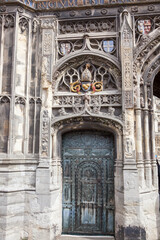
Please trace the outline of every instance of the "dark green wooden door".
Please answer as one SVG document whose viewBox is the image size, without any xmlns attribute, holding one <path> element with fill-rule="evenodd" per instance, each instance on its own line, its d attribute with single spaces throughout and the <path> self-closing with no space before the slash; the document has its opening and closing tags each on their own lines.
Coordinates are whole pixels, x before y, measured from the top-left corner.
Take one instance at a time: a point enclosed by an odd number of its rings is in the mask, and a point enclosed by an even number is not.
<svg viewBox="0 0 160 240">
<path fill-rule="evenodd" d="M 75 132 L 71 132 L 63 135 L 62 147 L 63 147 L 62 155 L 63 161 L 63 233 L 84 234 L 103 234 L 114 235 L 114 139 L 112 134 L 105 134 L 101 132 L 87 131 Z"/>
</svg>

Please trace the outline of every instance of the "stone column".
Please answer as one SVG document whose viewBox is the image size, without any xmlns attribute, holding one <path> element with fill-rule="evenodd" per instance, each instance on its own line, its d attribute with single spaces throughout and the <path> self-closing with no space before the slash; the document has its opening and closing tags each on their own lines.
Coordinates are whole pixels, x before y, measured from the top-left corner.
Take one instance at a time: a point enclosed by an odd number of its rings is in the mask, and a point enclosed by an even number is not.
<svg viewBox="0 0 160 240">
<path fill-rule="evenodd" d="M 145 145 L 144 157 L 145 171 L 146 185 L 149 187 L 151 187 L 152 183 L 152 176 L 151 169 L 150 152 L 150 140 L 149 123 L 149 118 L 148 101 L 147 86 L 146 83 L 144 87 L 145 95 L 145 101 L 144 118 L 144 147 Z"/>
<path fill-rule="evenodd" d="M 140 105 L 142 105 L 143 101 L 142 101 L 141 97 L 140 92 L 140 80 L 141 76 L 140 71 L 140 66 L 137 66 L 136 72 L 137 72 L 136 86 L 134 99 L 135 101 L 134 103 L 136 107 L 135 109 L 136 121 L 136 153 L 137 165 L 139 176 L 139 185 L 141 189 L 143 188 L 144 184 L 144 169 L 143 152 L 142 135 L 142 120 L 141 122 L 142 114 L 141 107 L 144 107 Z M 141 100 L 142 102 L 141 104 Z"/>
<path fill-rule="evenodd" d="M 39 161 L 38 170 L 36 171 L 46 171 L 46 168 L 50 173 L 51 157 L 52 142 L 51 133 L 51 126 L 52 104 L 52 71 L 54 55 L 54 51 L 55 31 L 55 19 L 52 17 L 42 17 L 41 20 L 42 43 L 42 62 L 41 83 L 41 87 L 42 103 L 40 125 L 41 123 L 40 130 L 40 157 Z M 38 184 L 36 189 L 40 188 L 40 184 Z"/>
<path fill-rule="evenodd" d="M 133 36 L 131 22 L 131 18 L 126 9 L 121 15 L 122 22 L 121 29 L 121 55 L 122 77 L 122 86 L 123 108 L 123 116 L 124 116 L 123 120 L 124 126 L 123 135 L 124 157 L 123 170 L 124 192 L 124 224 L 121 228 L 121 234 L 117 234 L 117 238 L 115 239 L 120 239 L 127 240 L 135 237 L 135 240 L 137 236 L 135 232 L 138 227 L 138 234 L 140 238 L 141 232 L 140 223 L 139 218 L 140 220 L 139 193 L 139 180 L 136 161 L 135 150 L 134 122 L 134 114 L 133 91 Z"/>
<path fill-rule="evenodd" d="M 152 137 L 152 155 L 151 157 L 152 161 L 151 159 L 152 173 L 152 183 L 155 188 L 158 189 L 158 183 L 157 168 L 156 160 L 155 151 L 155 114 L 153 109 L 152 108 L 151 117 L 151 121 Z"/>
<path fill-rule="evenodd" d="M 50 240 L 51 239 L 55 239 L 56 229 L 55 221 L 57 216 L 54 216 L 54 212 L 53 205 L 52 201 L 53 197 L 51 189 L 51 167 L 52 154 L 51 156 L 52 148 L 51 126 L 52 104 L 52 70 L 54 62 L 55 40 L 55 19 L 51 16 L 45 16 L 40 19 L 41 23 L 42 43 L 42 62 L 41 83 L 42 105 L 41 111 L 40 128 L 40 154 L 39 163 L 36 172 L 36 191 L 38 200 L 40 207 L 39 217 L 39 221 L 37 225 L 34 229 L 34 235 L 36 235 L 36 239 L 42 240 L 46 239 Z M 40 220 L 43 219 L 43 221 Z"/>
<path fill-rule="evenodd" d="M 13 118 L 14 120 L 14 115 L 15 97 L 15 88 L 16 70 L 16 57 L 17 51 L 18 33 L 18 25 L 19 17 L 17 12 L 16 11 L 15 21 L 14 40 L 13 53 L 13 57 L 12 62 L 13 60 L 12 71 L 12 75 L 11 80 L 12 84 L 11 95 L 11 99 L 10 114 L 10 118 L 9 135 L 8 148 L 8 152 L 9 154 L 13 154 L 13 146 L 14 138 L 13 134 L 14 124 Z"/>
<path fill-rule="evenodd" d="M 1 78 L 0 83 L 0 95 L 2 92 L 2 78 L 3 64 L 3 51 L 4 37 L 4 29 L 3 31 L 4 27 L 4 20 L 3 15 L 0 15 L 0 80 Z"/>
</svg>

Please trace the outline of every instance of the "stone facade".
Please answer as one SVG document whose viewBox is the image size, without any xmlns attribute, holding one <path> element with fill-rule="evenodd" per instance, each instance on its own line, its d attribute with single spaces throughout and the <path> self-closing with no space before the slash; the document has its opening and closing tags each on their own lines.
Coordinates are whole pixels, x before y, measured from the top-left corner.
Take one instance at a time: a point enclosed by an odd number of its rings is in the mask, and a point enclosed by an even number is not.
<svg viewBox="0 0 160 240">
<path fill-rule="evenodd" d="M 158 181 L 155 153 L 160 157 L 159 134 L 159 113 L 156 109 L 159 108 L 159 99 L 153 100 L 154 89 L 153 84 L 155 77 L 160 70 L 159 42 L 160 38 L 160 1 L 95 1 L 90 2 L 74 1 L 37 2 L 27 1 L 1 1 L 0 6 L 0 110 L 1 114 L 0 133 L 0 240 L 46 240 L 60 239 L 62 232 L 62 205 L 63 175 L 62 140 L 64 133 L 79 130 L 87 130 L 103 132 L 111 132 L 114 136 L 115 153 L 114 168 L 114 205 L 115 209 L 114 224 L 114 240 L 160 240 L 160 232 Z"/>
</svg>

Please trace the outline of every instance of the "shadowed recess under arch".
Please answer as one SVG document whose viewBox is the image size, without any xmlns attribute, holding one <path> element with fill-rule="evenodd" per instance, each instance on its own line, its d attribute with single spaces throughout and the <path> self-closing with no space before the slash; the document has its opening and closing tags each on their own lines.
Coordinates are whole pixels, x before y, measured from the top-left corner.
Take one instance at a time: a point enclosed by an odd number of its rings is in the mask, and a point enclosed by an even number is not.
<svg viewBox="0 0 160 240">
<path fill-rule="evenodd" d="M 158 73 L 155 77 L 153 85 L 153 95 L 159 98 L 160 98 L 160 72 L 158 72 Z"/>
</svg>

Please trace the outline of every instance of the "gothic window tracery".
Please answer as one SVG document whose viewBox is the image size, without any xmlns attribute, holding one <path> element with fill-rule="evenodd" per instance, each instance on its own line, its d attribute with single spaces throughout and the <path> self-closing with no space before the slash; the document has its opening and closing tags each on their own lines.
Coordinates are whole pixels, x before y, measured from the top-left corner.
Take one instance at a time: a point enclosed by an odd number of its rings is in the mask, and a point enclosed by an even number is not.
<svg viewBox="0 0 160 240">
<path fill-rule="evenodd" d="M 81 51 L 86 50 L 97 50 L 105 53 L 115 55 L 116 57 L 117 53 L 116 38 L 82 38 L 84 39 L 73 40 L 69 40 L 67 41 L 63 40 L 58 41 L 58 57 L 59 59 L 71 53 L 81 50 Z"/>
<path fill-rule="evenodd" d="M 111 74 L 110 73 L 107 67 L 108 66 L 98 66 L 94 65 L 91 63 L 89 63 L 90 67 L 89 65 L 88 71 L 91 73 L 91 77 L 90 81 L 93 84 L 97 82 L 103 83 L 102 84 L 102 91 L 114 90 L 118 89 L 118 84 Z M 75 83 L 79 83 L 80 85 L 82 84 L 81 81 L 85 81 L 85 79 L 83 79 L 83 73 L 84 73 L 87 62 L 84 63 L 76 68 L 70 68 L 65 72 L 63 74 L 59 82 L 57 89 L 58 92 L 75 92 L 71 89 L 71 85 L 72 85 Z M 84 92 L 82 90 L 82 89 L 80 91 Z"/>
<path fill-rule="evenodd" d="M 53 111 L 52 110 L 54 122 L 58 118 L 63 118 L 71 116 L 69 115 L 90 114 L 88 115 L 96 114 L 100 114 L 106 116 L 119 118 L 121 121 L 122 115 L 122 104 L 121 81 L 120 74 L 118 77 L 115 73 L 118 69 L 112 67 L 104 63 L 92 61 L 92 59 L 87 59 L 89 60 L 84 61 L 77 65 L 77 62 L 70 64 L 72 65 L 66 63 L 66 68 L 54 79 L 52 84 L 53 88 L 53 103 L 52 101 Z"/>
</svg>

